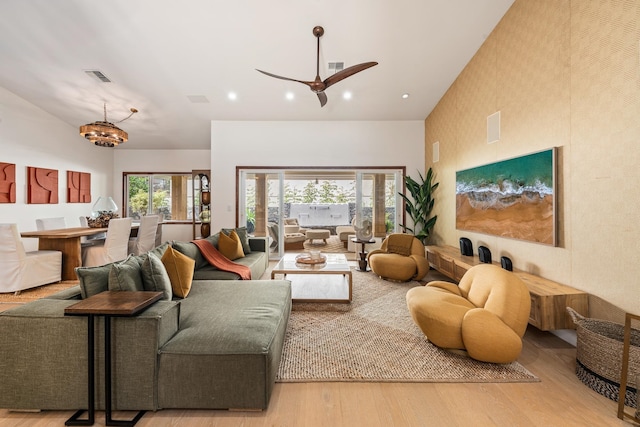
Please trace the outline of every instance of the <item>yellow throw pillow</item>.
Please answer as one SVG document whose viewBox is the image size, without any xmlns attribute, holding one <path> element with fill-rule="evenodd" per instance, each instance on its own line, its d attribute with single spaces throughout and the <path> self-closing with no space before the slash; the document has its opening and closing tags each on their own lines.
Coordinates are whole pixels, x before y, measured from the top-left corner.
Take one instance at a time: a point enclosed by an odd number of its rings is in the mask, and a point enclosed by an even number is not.
<svg viewBox="0 0 640 427">
<path fill-rule="evenodd" d="M 190 291 L 194 274 L 195 260 L 170 247 L 168 247 L 161 259 L 169 277 L 171 284 L 173 295 L 182 298 L 186 298 Z"/>
<path fill-rule="evenodd" d="M 219 234 L 218 249 L 224 256 L 230 260 L 234 260 L 245 256 L 243 250 L 242 244 L 240 239 L 238 235 L 235 230 L 231 230 L 228 236 L 222 231 Z"/>
</svg>

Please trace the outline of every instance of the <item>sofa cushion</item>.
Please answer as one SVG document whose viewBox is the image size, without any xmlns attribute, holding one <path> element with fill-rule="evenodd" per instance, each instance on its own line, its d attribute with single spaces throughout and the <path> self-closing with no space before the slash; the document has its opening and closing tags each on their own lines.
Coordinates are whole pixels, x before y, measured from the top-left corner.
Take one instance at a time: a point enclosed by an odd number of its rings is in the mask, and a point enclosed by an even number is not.
<svg viewBox="0 0 640 427">
<path fill-rule="evenodd" d="M 260 279 L 265 271 L 265 262 L 266 254 L 263 252 L 254 252 L 234 261 L 236 263 L 249 267 L 251 271 L 251 277 L 254 279 Z M 194 271 L 194 280 L 239 280 L 240 276 L 236 273 L 220 270 L 211 264 Z"/>
<path fill-rule="evenodd" d="M 235 231 L 239 238 L 242 245 L 243 251 L 245 255 L 251 253 L 251 248 L 249 242 L 249 238 L 248 232 L 246 227 L 239 227 L 231 229 L 223 228 L 221 231 L 227 235 L 230 235 L 231 231 Z"/>
<path fill-rule="evenodd" d="M 232 229 L 228 236 L 223 232 L 220 233 L 218 244 L 218 250 L 227 258 L 232 261 L 240 258 L 244 257 L 244 252 L 239 237 L 235 231 Z"/>
<path fill-rule="evenodd" d="M 79 280 L 79 284 L 82 298 L 85 299 L 89 297 L 108 290 L 109 276 L 111 264 L 106 264 L 106 265 L 91 267 L 77 267 L 75 270 L 77 276 Z"/>
<path fill-rule="evenodd" d="M 181 302 L 180 329 L 160 350 L 160 361 L 158 375 L 158 399 L 160 408 L 232 408 L 263 409 L 267 407 L 280 361 L 291 305 L 291 294 L 290 283 L 284 280 L 246 281 L 233 282 L 217 281 L 194 281 L 191 297 Z"/>
<path fill-rule="evenodd" d="M 150 252 L 144 255 L 141 269 L 144 290 L 151 291 L 159 291 L 163 292 L 163 299 L 171 301 L 173 292 L 170 279 L 162 261 L 155 254 Z"/>
<path fill-rule="evenodd" d="M 182 298 L 186 298 L 190 291 L 193 278 L 194 270 L 195 260 L 180 252 L 172 247 L 168 247 L 161 260 L 164 266 L 170 279 L 173 294 L 178 297 Z"/>
<path fill-rule="evenodd" d="M 120 291 L 141 291 L 144 289 L 140 263 L 137 257 L 129 256 L 124 261 L 113 263 L 110 269 L 108 287 L 109 290 Z"/>
</svg>

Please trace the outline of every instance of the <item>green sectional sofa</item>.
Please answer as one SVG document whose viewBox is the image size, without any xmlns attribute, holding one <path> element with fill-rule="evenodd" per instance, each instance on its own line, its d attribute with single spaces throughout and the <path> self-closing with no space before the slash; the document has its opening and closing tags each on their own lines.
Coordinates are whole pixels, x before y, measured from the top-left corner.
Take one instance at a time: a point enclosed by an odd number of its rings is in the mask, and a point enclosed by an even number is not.
<svg viewBox="0 0 640 427">
<path fill-rule="evenodd" d="M 202 278 L 207 270 L 211 275 L 225 272 L 212 270 L 205 265 L 197 266 L 197 260 L 191 291 L 185 299 L 159 300 L 136 317 L 117 317 L 112 319 L 113 405 L 115 410 L 157 410 L 167 408 L 236 409 L 264 409 L 268 406 L 280 360 L 291 307 L 291 282 L 284 280 L 211 280 Z M 59 293 L 0 313 L 0 401 L 0 408 L 70 410 L 87 408 L 87 318 L 80 316 L 64 316 L 64 309 L 81 299 L 80 285 Z M 104 390 L 103 319 L 99 316 L 96 320 L 96 409 L 104 409 Z M 256 250 L 248 262 L 258 278 L 264 273 L 267 263 Z M 173 247 L 189 252 L 188 245 L 174 242 Z"/>
</svg>

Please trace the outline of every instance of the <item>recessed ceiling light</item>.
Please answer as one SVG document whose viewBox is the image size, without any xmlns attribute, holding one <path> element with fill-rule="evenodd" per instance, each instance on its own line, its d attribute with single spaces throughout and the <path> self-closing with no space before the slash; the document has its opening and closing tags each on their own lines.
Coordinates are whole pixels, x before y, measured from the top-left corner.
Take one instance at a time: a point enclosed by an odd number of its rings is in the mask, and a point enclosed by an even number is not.
<svg viewBox="0 0 640 427">
<path fill-rule="evenodd" d="M 294 98 L 295 97 L 293 92 L 287 92 L 285 96 L 287 100 L 293 100 Z"/>
<path fill-rule="evenodd" d="M 343 98 L 346 100 L 350 100 L 352 97 L 352 93 L 350 92 L 344 92 L 343 94 Z"/>
<path fill-rule="evenodd" d="M 404 93 L 402 96 L 402 99 L 407 99 L 409 98 L 409 94 L 408 93 Z"/>
<path fill-rule="evenodd" d="M 228 99 L 232 100 L 236 100 L 237 98 L 237 94 L 234 92 L 229 92 L 228 95 Z"/>
</svg>

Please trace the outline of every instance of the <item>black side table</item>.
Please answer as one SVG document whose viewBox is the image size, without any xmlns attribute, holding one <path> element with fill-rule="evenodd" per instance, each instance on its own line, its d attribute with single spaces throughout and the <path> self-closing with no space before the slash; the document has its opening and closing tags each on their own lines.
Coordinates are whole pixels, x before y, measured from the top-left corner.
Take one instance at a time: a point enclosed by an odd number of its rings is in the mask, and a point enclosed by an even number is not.
<svg viewBox="0 0 640 427">
<path fill-rule="evenodd" d="M 357 238 L 351 238 L 351 241 L 357 244 L 361 244 L 361 251 L 359 252 L 360 258 L 358 261 L 358 266 L 359 266 L 358 270 L 364 272 L 371 271 L 368 267 L 367 256 L 368 252 L 366 252 L 365 245 L 375 243 L 375 239 L 367 240 L 361 240 Z"/>
<path fill-rule="evenodd" d="M 94 322 L 95 316 L 104 316 L 105 338 L 105 417 L 107 426 L 134 426 L 146 411 L 141 411 L 131 420 L 112 420 L 112 409 L 111 382 L 112 378 L 111 347 L 111 317 L 118 316 L 134 316 L 155 302 L 162 298 L 163 292 L 133 291 L 105 291 L 65 308 L 65 315 L 79 315 L 88 317 L 88 408 L 79 410 L 66 421 L 64 425 L 73 426 L 89 426 L 95 423 L 95 374 L 94 357 L 95 351 Z M 89 413 L 87 419 L 78 419 L 85 411 Z"/>
</svg>

